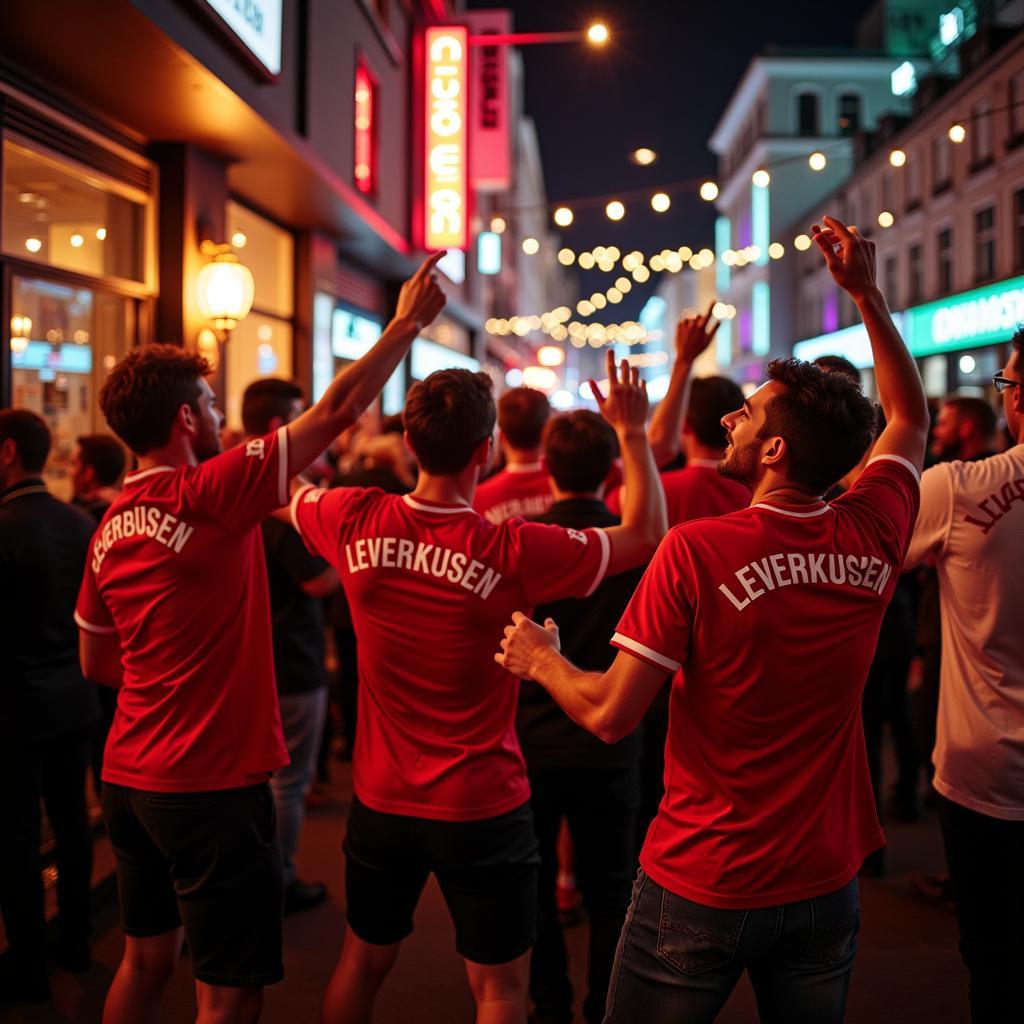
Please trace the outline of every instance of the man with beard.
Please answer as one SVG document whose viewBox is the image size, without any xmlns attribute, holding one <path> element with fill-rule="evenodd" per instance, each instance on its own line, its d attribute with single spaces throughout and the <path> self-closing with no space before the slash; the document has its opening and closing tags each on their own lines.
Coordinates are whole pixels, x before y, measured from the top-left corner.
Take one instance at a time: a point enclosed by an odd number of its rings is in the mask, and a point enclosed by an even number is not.
<svg viewBox="0 0 1024 1024">
<path fill-rule="evenodd" d="M 885 842 L 874 808 L 860 713 L 862 694 L 885 606 L 892 595 L 915 520 L 928 421 L 922 382 L 875 283 L 875 245 L 833 218 L 812 230 L 834 279 L 856 302 L 871 340 L 879 396 L 888 421 L 871 461 L 852 489 L 829 505 L 821 496 L 859 461 L 874 437 L 875 409 L 851 380 L 792 359 L 769 363 L 767 383 L 724 420 L 730 441 L 721 470 L 750 484 L 752 506 L 727 516 L 683 524 L 667 534 L 611 641 L 620 651 L 606 673 L 581 673 L 558 653 L 557 625 L 539 626 L 517 612 L 496 658 L 513 672 L 541 683 L 574 719 L 609 742 L 634 729 L 668 670 L 677 672 L 671 695 L 665 796 L 641 854 L 641 866 L 613 969 L 605 1020 L 714 1020 L 744 971 L 749 971 L 762 1018 L 839 1023 L 843 1017 L 859 922 L 857 874 L 865 856 Z"/>
<path fill-rule="evenodd" d="M 994 440 L 998 425 L 995 411 L 989 403 L 980 398 L 952 394 L 944 400 L 933 428 L 930 453 L 936 461 L 960 460 L 973 461 L 990 457 L 995 454 Z"/>
<path fill-rule="evenodd" d="M 126 951 L 104 1006 L 104 1024 L 128 1024 L 155 1019 L 161 994 L 186 937 L 193 964 L 200 1021 L 245 1024 L 259 1019 L 263 986 L 282 979 L 282 884 L 269 775 L 288 761 L 277 704 L 267 581 L 259 525 L 274 509 L 288 503 L 290 478 L 308 466 L 375 398 L 421 329 L 439 313 L 445 299 L 431 270 L 443 253 L 436 253 L 402 288 L 395 317 L 372 350 L 337 376 L 318 403 L 289 424 L 221 454 L 219 432 L 223 419 L 206 378 L 211 369 L 203 357 L 172 345 L 137 347 L 109 373 L 99 398 L 108 423 L 139 460 L 94 536 L 75 614 L 80 630 L 80 655 L 86 678 L 118 689 L 118 708 L 105 750 L 102 803 L 115 856 Z"/>
</svg>

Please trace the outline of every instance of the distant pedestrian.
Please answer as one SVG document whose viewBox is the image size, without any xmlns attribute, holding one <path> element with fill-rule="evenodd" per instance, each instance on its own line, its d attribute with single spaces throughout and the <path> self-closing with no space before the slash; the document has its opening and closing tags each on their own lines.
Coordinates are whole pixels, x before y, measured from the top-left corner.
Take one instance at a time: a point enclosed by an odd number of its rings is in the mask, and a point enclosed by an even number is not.
<svg viewBox="0 0 1024 1024">
<path fill-rule="evenodd" d="M 89 967 L 90 897 L 92 846 L 85 797 L 86 774 L 98 707 L 94 686 L 84 680 L 78 660 L 78 635 L 72 615 L 95 524 L 87 515 L 52 496 L 41 478 L 52 440 L 44 420 L 28 410 L 0 410 L 0 659 L 0 795 L 4 823 L 0 851 L 0 904 L 10 949 L 0 957 L 0 998 L 45 999 L 49 992 L 44 943 L 44 891 L 40 853 L 40 806 L 42 801 L 56 841 L 61 964 L 75 971 Z"/>
<path fill-rule="evenodd" d="M 98 524 L 106 511 L 119 494 L 126 464 L 126 451 L 116 438 L 108 434 L 99 433 L 79 436 L 72 462 L 72 478 L 73 494 L 72 503 L 89 513 Z"/>
</svg>

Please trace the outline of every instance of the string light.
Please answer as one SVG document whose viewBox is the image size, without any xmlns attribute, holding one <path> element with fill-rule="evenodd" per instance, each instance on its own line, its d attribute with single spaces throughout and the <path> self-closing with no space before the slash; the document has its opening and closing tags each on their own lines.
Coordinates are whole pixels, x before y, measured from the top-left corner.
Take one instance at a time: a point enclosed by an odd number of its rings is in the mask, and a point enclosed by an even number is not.
<svg viewBox="0 0 1024 1024">
<path fill-rule="evenodd" d="M 824 153 L 816 151 L 809 155 L 808 162 L 811 170 L 818 172 L 824 170 L 827 165 L 827 159 Z"/>
<path fill-rule="evenodd" d="M 812 243 L 810 237 L 806 234 L 799 234 L 794 240 L 794 246 L 797 250 L 804 251 L 808 250 Z"/>
<path fill-rule="evenodd" d="M 642 166 L 648 166 L 654 163 L 658 158 L 656 152 L 649 148 L 641 147 L 630 154 L 630 158 L 633 163 Z"/>
<path fill-rule="evenodd" d="M 904 150 L 897 148 L 891 151 L 889 155 L 889 163 L 894 167 L 900 167 L 904 166 L 907 160 L 907 156 Z"/>
<path fill-rule="evenodd" d="M 563 206 L 556 209 L 553 216 L 554 222 L 561 227 L 568 227 L 573 223 L 574 217 L 572 210 L 567 207 Z"/>
<path fill-rule="evenodd" d="M 595 265 L 596 261 L 592 253 L 588 252 L 584 252 L 579 255 L 578 260 L 579 265 L 582 269 L 587 270 L 592 269 Z"/>
<path fill-rule="evenodd" d="M 625 216 L 625 208 L 622 202 L 617 200 L 612 200 L 606 205 L 605 212 L 609 219 L 615 221 L 619 221 Z"/>
<path fill-rule="evenodd" d="M 655 212 L 662 213 L 667 211 L 671 205 L 671 200 L 668 194 L 662 192 L 658 192 L 653 195 L 651 199 L 651 206 Z"/>
<path fill-rule="evenodd" d="M 710 202 L 714 201 L 719 196 L 719 189 L 716 183 L 710 180 L 704 182 L 700 187 L 699 194 L 701 199 Z"/>
<path fill-rule="evenodd" d="M 956 144 L 960 144 L 964 142 L 967 134 L 966 129 L 963 124 L 958 122 L 953 124 L 948 131 L 948 136 L 951 142 Z"/>
<path fill-rule="evenodd" d="M 566 248 L 562 248 L 558 254 L 558 261 L 564 266 L 570 266 L 576 261 L 576 256 L 572 249 Z"/>
<path fill-rule="evenodd" d="M 761 168 L 756 170 L 752 176 L 752 184 L 757 187 L 764 188 L 768 187 L 771 179 L 767 170 Z"/>
<path fill-rule="evenodd" d="M 879 225 L 884 228 L 888 228 L 892 226 L 894 222 L 894 217 L 892 213 L 888 211 L 882 211 L 878 216 L 877 220 Z"/>
<path fill-rule="evenodd" d="M 490 232 L 501 235 L 506 230 L 507 226 L 505 219 L 499 216 L 494 216 L 490 222 Z"/>
<path fill-rule="evenodd" d="M 778 242 L 772 242 L 768 248 L 768 254 L 770 258 L 776 260 L 782 258 L 785 252 L 785 249 L 782 243 Z"/>
<path fill-rule="evenodd" d="M 537 239 L 532 237 L 528 237 L 522 241 L 522 251 L 528 255 L 534 255 L 539 251 L 540 245 Z"/>
</svg>

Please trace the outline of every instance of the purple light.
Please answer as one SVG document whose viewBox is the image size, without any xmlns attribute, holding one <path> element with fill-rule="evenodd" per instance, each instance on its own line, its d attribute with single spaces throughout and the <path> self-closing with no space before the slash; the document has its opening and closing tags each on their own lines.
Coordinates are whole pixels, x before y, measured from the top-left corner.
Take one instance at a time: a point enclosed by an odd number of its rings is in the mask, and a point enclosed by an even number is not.
<svg viewBox="0 0 1024 1024">
<path fill-rule="evenodd" d="M 740 351 L 745 352 L 752 351 L 753 318 L 751 309 L 747 308 L 742 311 L 739 316 L 739 339 Z"/>
<path fill-rule="evenodd" d="M 839 302 L 838 293 L 834 291 L 826 295 L 822 310 L 822 333 L 831 333 L 839 329 Z"/>
<path fill-rule="evenodd" d="M 745 214 L 740 219 L 737 228 L 737 237 L 738 239 L 737 248 L 742 249 L 752 244 L 752 223 L 750 214 Z"/>
</svg>

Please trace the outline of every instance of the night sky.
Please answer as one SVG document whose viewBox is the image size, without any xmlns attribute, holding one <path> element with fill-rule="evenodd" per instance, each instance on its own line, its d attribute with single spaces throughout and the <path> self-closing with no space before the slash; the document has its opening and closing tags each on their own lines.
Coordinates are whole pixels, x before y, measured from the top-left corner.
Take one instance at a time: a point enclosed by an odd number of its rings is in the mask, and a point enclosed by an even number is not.
<svg viewBox="0 0 1024 1024">
<path fill-rule="evenodd" d="M 751 58 L 771 46 L 805 48 L 853 47 L 857 22 L 870 5 L 870 0 L 847 0 L 830 6 L 819 0 L 761 0 L 757 2 L 668 0 L 516 0 L 506 5 L 514 11 L 515 31 L 564 31 L 603 21 L 611 28 L 612 41 L 602 49 L 570 44 L 523 48 L 526 72 L 526 111 L 537 123 L 549 199 L 552 203 L 646 187 L 701 177 L 715 177 L 716 161 L 705 143 Z M 578 211 L 574 225 L 561 231 L 565 244 L 577 250 L 615 244 L 625 253 L 636 247 L 648 254 L 667 247 L 712 245 L 713 207 L 693 194 L 674 193 L 671 211 L 658 216 L 642 198 L 627 204 L 626 218 L 616 224 L 606 219 L 602 205 L 590 211 Z M 616 310 L 617 319 L 635 318 L 655 283 L 654 277 L 648 285 L 635 288 Z M 661 158 L 648 168 L 631 165 L 627 155 L 642 145 L 654 149 Z M 607 274 L 586 274 L 582 293 L 609 286 Z M 468 0 L 467 8 L 495 7 L 496 3 Z"/>
</svg>

